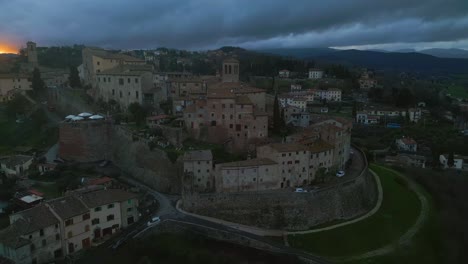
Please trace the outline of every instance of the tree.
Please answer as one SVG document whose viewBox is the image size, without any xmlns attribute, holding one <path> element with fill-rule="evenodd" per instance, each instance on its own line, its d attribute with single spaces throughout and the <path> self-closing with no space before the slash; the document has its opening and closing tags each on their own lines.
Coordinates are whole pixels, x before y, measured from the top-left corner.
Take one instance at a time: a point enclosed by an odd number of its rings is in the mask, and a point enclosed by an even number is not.
<svg viewBox="0 0 468 264">
<path fill-rule="evenodd" d="M 81 81 L 79 75 L 79 73 L 77 67 L 71 66 L 70 69 L 69 82 L 70 86 L 74 88 L 81 87 Z"/>
<path fill-rule="evenodd" d="M 448 157 L 447 164 L 449 167 L 453 167 L 454 165 L 454 152 L 452 152 L 454 151 L 450 152 Z"/>
<path fill-rule="evenodd" d="M 135 121 L 137 125 L 142 125 L 140 124 L 144 123 L 147 113 L 146 109 L 143 108 L 140 104 L 135 102 L 129 105 L 128 110 L 132 116 L 133 120 Z"/>
<path fill-rule="evenodd" d="M 33 91 L 37 96 L 45 90 L 45 84 L 41 77 L 41 74 L 38 68 L 35 68 L 33 72 L 32 81 L 32 87 Z"/>
<path fill-rule="evenodd" d="M 14 119 L 16 119 L 18 115 L 25 115 L 29 107 L 30 102 L 23 96 L 21 95 L 16 95 L 13 99 L 8 102 L 6 106 L 5 112 L 9 118 Z"/>
<path fill-rule="evenodd" d="M 274 103 L 273 116 L 273 128 L 274 132 L 279 133 L 281 129 L 282 125 L 281 118 L 281 113 L 279 101 L 277 95 L 275 95 Z"/>
<path fill-rule="evenodd" d="M 356 117 L 357 113 L 357 104 L 358 103 L 354 102 L 352 110 L 352 116 L 355 117 Z"/>
</svg>

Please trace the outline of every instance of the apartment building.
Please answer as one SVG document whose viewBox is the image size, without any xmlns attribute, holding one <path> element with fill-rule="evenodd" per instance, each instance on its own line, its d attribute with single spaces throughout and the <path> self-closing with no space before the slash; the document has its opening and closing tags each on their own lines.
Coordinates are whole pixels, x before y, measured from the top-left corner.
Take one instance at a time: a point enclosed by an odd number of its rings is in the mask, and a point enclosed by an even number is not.
<svg viewBox="0 0 468 264">
<path fill-rule="evenodd" d="M 255 158 L 255 159 L 233 162 L 217 164 L 216 167 L 216 191 L 220 192 L 258 191 L 276 189 L 280 188 L 281 177 L 278 173 L 278 164 L 272 160 L 267 158 Z"/>
<path fill-rule="evenodd" d="M 60 198 L 47 201 L 35 207 L 10 215 L 10 226 L 0 231 L 0 255 L 19 263 L 49 263 L 85 248 L 92 246 L 94 242 L 99 242 L 100 238 L 112 235 L 121 228 L 125 228 L 139 219 L 137 195 L 116 189 L 105 189 L 97 187 L 73 192 Z"/>
<path fill-rule="evenodd" d="M 286 124 L 295 126 L 304 127 L 308 127 L 310 124 L 310 113 L 305 111 L 305 109 L 289 105 L 283 108 L 284 117 L 284 120 Z"/>
<path fill-rule="evenodd" d="M 332 88 L 331 88 L 327 90 L 313 90 L 315 100 L 325 100 L 329 102 L 340 102 L 341 100 L 342 93 L 340 89 Z"/>
<path fill-rule="evenodd" d="M 98 73 L 123 65 L 143 65 L 147 63 L 143 60 L 128 55 L 116 53 L 109 51 L 97 48 L 87 47 L 83 49 L 82 53 L 84 85 L 90 85 L 95 89 L 97 82 L 97 73 Z"/>
<path fill-rule="evenodd" d="M 319 79 L 323 78 L 324 72 L 324 71 L 320 69 L 312 68 L 313 69 L 309 69 L 308 76 L 309 79 Z"/>
<path fill-rule="evenodd" d="M 210 150 L 195 150 L 193 151 L 189 151 L 184 154 L 184 173 L 189 173 L 192 175 L 191 180 L 191 187 L 195 190 L 202 192 L 209 191 L 214 188 L 213 163 L 213 156 Z"/>
<path fill-rule="evenodd" d="M 307 146 L 294 143 L 275 143 L 257 147 L 257 158 L 264 158 L 272 160 L 278 164 L 278 173 L 280 176 L 280 188 L 300 186 L 311 183 L 313 176 L 310 172 L 310 152 Z"/>
<path fill-rule="evenodd" d="M 286 69 L 282 69 L 284 70 L 280 70 L 278 76 L 281 78 L 289 78 L 290 74 L 290 71 Z"/>
<path fill-rule="evenodd" d="M 24 93 L 25 91 L 32 90 L 32 84 L 29 76 L 22 74 L 0 74 L 0 102 L 6 102 L 12 99 L 18 93 Z"/>
</svg>

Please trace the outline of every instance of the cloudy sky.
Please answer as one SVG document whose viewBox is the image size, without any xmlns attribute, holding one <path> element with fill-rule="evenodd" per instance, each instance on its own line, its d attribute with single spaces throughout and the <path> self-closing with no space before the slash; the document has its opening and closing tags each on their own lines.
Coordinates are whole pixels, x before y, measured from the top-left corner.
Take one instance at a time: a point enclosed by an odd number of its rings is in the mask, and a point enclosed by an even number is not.
<svg viewBox="0 0 468 264">
<path fill-rule="evenodd" d="M 203 49 L 215 48 L 225 45 L 234 45 L 249 48 L 312 47 L 344 47 L 396 49 L 403 48 L 454 47 L 468 49 L 468 0 L 292 0 L 288 1 L 266 0 L 0 0 L 0 44 L 9 44 L 18 47 L 28 40 L 36 41 L 39 46 L 54 45 L 82 44 L 112 48 L 150 48 L 163 46 L 176 48 Z"/>
</svg>

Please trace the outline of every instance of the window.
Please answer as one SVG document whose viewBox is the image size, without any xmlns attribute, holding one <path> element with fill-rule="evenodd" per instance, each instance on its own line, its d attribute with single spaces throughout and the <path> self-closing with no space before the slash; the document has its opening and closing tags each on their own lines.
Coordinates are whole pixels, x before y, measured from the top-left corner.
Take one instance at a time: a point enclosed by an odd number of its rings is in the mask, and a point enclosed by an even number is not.
<svg viewBox="0 0 468 264">
<path fill-rule="evenodd" d="M 131 83 L 131 81 L 129 77 L 127 80 L 128 83 Z"/>
<path fill-rule="evenodd" d="M 109 204 L 107 207 L 108 209 L 113 208 L 114 208 L 114 204 Z"/>
<path fill-rule="evenodd" d="M 93 210 L 96 212 L 98 212 L 102 210 L 102 208 L 101 207 L 97 207 Z"/>
<path fill-rule="evenodd" d="M 225 104 L 222 104 L 222 108 L 224 109 L 225 108 Z"/>
<path fill-rule="evenodd" d="M 238 118 L 239 119 L 241 119 L 241 115 L 239 113 Z"/>
<path fill-rule="evenodd" d="M 139 82 L 138 78 L 135 78 L 135 83 L 138 83 Z"/>
<path fill-rule="evenodd" d="M 82 218 L 83 220 L 87 220 L 90 219 L 90 215 L 91 214 L 87 213 L 83 215 Z"/>
<path fill-rule="evenodd" d="M 209 165 L 209 161 L 206 161 L 206 164 Z"/>
<path fill-rule="evenodd" d="M 100 77 L 98 77 L 98 82 L 100 82 Z"/>
<path fill-rule="evenodd" d="M 60 234 L 56 234 L 55 237 L 55 238 L 57 241 L 60 240 Z"/>
<path fill-rule="evenodd" d="M 122 98 L 122 91 L 119 91 L 119 97 Z"/>
<path fill-rule="evenodd" d="M 100 63 L 101 62 L 97 61 L 97 65 L 100 65 Z"/>
<path fill-rule="evenodd" d="M 119 78 L 119 85 L 124 85 L 124 79 L 123 78 Z"/>
<path fill-rule="evenodd" d="M 31 244 L 30 249 L 33 253 L 35 250 L 35 245 L 33 244 Z"/>
<path fill-rule="evenodd" d="M 107 221 L 111 221 L 114 220 L 114 215 L 112 214 L 107 216 Z"/>
<path fill-rule="evenodd" d="M 230 128 L 232 129 L 233 128 L 233 124 L 230 124 L 229 127 Z"/>
<path fill-rule="evenodd" d="M 40 231 L 40 236 L 44 236 L 44 230 L 42 228 Z"/>
<path fill-rule="evenodd" d="M 137 100 L 139 97 L 139 93 L 140 92 L 136 91 L 136 96 Z"/>
<path fill-rule="evenodd" d="M 99 218 L 96 218 L 91 221 L 92 223 L 92 225 L 96 225 L 100 223 L 100 222 Z"/>
<path fill-rule="evenodd" d="M 85 232 L 89 232 L 90 231 L 90 227 L 91 226 L 87 225 L 85 227 Z"/>
<path fill-rule="evenodd" d="M 256 180 L 256 178 L 253 178 L 254 183 Z"/>
<path fill-rule="evenodd" d="M 214 103 L 212 106 L 213 110 L 214 109 L 216 108 Z"/>
<path fill-rule="evenodd" d="M 69 231 L 67 235 L 69 239 L 70 238 L 73 237 L 73 232 L 71 231 Z"/>
<path fill-rule="evenodd" d="M 115 90 L 113 88 L 112 90 L 112 94 L 114 97 L 115 94 Z"/>
<path fill-rule="evenodd" d="M 69 226 L 73 224 L 73 219 L 69 219 L 65 221 L 65 226 Z"/>
<path fill-rule="evenodd" d="M 108 82 L 111 82 L 111 78 L 109 76 L 108 78 Z"/>
<path fill-rule="evenodd" d="M 43 239 L 42 242 L 42 246 L 46 246 L 47 243 L 45 239 Z"/>
</svg>

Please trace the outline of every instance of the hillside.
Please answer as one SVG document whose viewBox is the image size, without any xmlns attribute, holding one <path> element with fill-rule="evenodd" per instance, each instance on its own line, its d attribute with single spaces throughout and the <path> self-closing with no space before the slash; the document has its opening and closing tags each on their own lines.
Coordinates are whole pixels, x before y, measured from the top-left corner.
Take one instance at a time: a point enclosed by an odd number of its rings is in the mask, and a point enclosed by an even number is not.
<svg viewBox="0 0 468 264">
<path fill-rule="evenodd" d="M 351 50 L 344 50 L 318 56 L 310 56 L 307 59 L 330 63 L 337 63 L 356 66 L 372 68 L 383 70 L 406 71 L 414 71 L 432 73 L 458 73 L 468 71 L 468 59 L 440 58 L 429 55 L 414 52 L 406 53 L 388 53 L 371 51 Z"/>
</svg>

